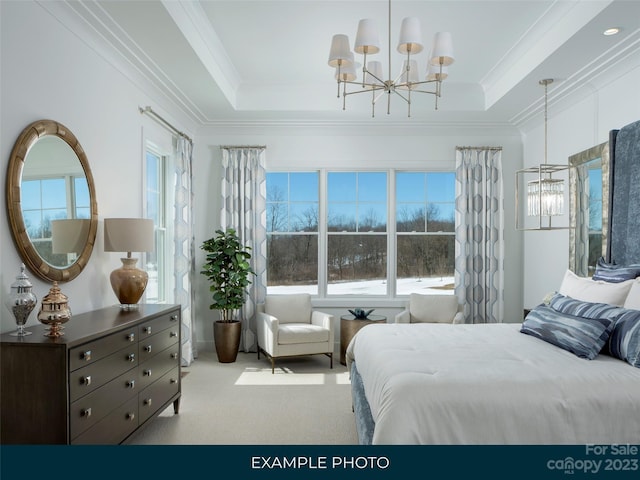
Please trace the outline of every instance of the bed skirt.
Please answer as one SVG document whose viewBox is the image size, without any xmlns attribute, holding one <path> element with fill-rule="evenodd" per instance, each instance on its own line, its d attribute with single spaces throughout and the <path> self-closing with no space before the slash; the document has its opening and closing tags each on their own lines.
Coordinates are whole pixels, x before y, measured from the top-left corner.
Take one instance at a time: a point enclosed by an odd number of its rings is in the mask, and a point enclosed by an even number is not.
<svg viewBox="0 0 640 480">
<path fill-rule="evenodd" d="M 356 429 L 360 445 L 371 445 L 375 425 L 368 402 L 365 395 L 364 388 L 361 377 L 356 367 L 356 363 L 352 362 L 350 371 L 351 377 L 352 400 L 355 416 Z"/>
</svg>

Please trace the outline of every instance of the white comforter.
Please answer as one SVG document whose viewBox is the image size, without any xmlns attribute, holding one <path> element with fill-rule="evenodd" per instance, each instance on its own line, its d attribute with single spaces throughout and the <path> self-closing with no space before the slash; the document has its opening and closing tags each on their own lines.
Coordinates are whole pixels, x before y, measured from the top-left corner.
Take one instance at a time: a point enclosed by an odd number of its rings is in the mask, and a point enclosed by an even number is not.
<svg viewBox="0 0 640 480">
<path fill-rule="evenodd" d="M 621 360 L 602 354 L 590 362 L 536 338 L 519 332 L 520 324 L 455 325 L 445 324 L 374 324 L 361 329 L 347 348 L 347 365 L 355 361 L 375 423 L 373 444 L 640 444 L 640 370 Z"/>
</svg>

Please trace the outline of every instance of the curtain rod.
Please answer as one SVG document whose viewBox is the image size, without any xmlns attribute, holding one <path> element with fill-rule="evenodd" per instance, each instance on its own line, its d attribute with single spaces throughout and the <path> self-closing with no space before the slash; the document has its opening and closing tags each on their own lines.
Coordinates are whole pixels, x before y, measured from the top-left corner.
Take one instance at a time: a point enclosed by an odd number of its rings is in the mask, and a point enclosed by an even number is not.
<svg viewBox="0 0 640 480">
<path fill-rule="evenodd" d="M 222 145 L 221 144 L 220 149 L 227 149 L 248 148 L 265 149 L 268 147 L 265 145 L 236 145 L 238 146 L 230 145 Z"/>
<path fill-rule="evenodd" d="M 456 146 L 456 150 L 470 149 L 473 150 L 494 150 L 498 151 L 502 150 L 502 147 L 498 147 L 482 146 L 478 147 L 468 146 Z"/>
<path fill-rule="evenodd" d="M 157 113 L 149 106 L 143 107 L 138 107 L 140 114 L 146 114 L 153 117 L 158 121 L 162 123 L 176 134 L 184 138 L 193 144 L 193 140 L 186 134 L 179 130 Z"/>
</svg>

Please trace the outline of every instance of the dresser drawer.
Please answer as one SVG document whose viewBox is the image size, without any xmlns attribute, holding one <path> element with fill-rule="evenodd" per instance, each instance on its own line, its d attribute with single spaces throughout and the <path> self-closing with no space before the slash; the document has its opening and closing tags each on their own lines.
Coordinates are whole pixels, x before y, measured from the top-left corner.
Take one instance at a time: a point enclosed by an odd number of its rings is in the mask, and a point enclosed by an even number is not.
<svg viewBox="0 0 640 480">
<path fill-rule="evenodd" d="M 161 377 L 155 382 L 139 393 L 139 405 L 140 423 L 142 423 L 152 416 L 167 402 L 176 394 L 179 392 L 180 378 L 180 368 L 176 367 Z"/>
<path fill-rule="evenodd" d="M 69 389 L 70 401 L 72 402 L 93 391 L 125 372 L 137 366 L 138 362 L 137 354 L 138 348 L 138 344 L 133 344 L 115 353 L 78 370 L 71 372 Z"/>
<path fill-rule="evenodd" d="M 153 357 L 167 348 L 177 343 L 179 338 L 179 325 L 173 325 L 174 328 L 169 328 L 151 336 L 151 337 L 142 339 L 139 344 L 139 363 L 144 362 Z"/>
<path fill-rule="evenodd" d="M 69 357 L 70 371 L 76 370 L 99 360 L 127 346 L 137 342 L 138 327 L 131 327 L 131 328 L 110 335 L 95 341 L 70 349 Z"/>
<path fill-rule="evenodd" d="M 97 422 L 83 433 L 71 441 L 72 444 L 119 444 L 139 426 L 138 413 L 138 398 L 135 397 L 116 408 L 109 414 Z"/>
<path fill-rule="evenodd" d="M 111 381 L 76 401 L 71 404 L 70 413 L 70 431 L 71 439 L 73 439 L 99 421 L 111 412 L 116 407 L 124 403 L 129 399 L 135 396 L 137 398 L 138 389 L 136 379 L 136 369 L 132 369 L 119 377 Z"/>
<path fill-rule="evenodd" d="M 138 373 L 139 386 L 141 390 L 154 382 L 174 367 L 179 366 L 180 358 L 179 352 L 180 346 L 177 342 L 175 344 L 164 350 L 142 364 L 138 366 Z"/>
<path fill-rule="evenodd" d="M 140 340 L 147 338 L 172 326 L 179 328 L 180 322 L 179 323 L 180 316 L 179 311 L 177 310 L 170 313 L 140 324 L 138 332 Z"/>
</svg>

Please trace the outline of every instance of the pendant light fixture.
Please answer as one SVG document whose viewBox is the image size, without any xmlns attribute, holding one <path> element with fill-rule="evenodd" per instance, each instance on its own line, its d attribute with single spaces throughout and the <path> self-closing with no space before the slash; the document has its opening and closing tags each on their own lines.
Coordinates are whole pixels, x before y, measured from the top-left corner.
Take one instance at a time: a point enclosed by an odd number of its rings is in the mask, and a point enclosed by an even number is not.
<svg viewBox="0 0 640 480">
<path fill-rule="evenodd" d="M 565 182 L 564 178 L 554 178 L 553 175 L 568 169 L 570 165 L 554 165 L 548 163 L 548 87 L 554 79 L 543 79 L 538 82 L 544 86 L 544 162 L 538 166 L 516 171 L 516 229 L 521 230 L 538 230 L 565 229 L 569 227 L 552 226 L 552 218 L 564 215 L 564 204 Z M 526 181 L 526 216 L 536 220 L 535 224 L 530 221 L 522 221 L 519 202 L 520 193 L 518 187 Z M 531 180 L 524 180 L 527 174 L 535 174 Z"/>
<path fill-rule="evenodd" d="M 380 45 L 377 31 L 373 19 L 363 19 L 359 21 L 354 48 L 355 53 L 363 54 L 362 75 L 361 81 L 357 81 L 354 54 L 350 49 L 349 36 L 342 34 L 333 35 L 328 63 L 334 69 L 338 85 L 338 98 L 343 97 L 343 110 L 346 110 L 346 97 L 353 94 L 372 92 L 372 117 L 375 117 L 375 103 L 382 98 L 383 94 L 387 93 L 387 114 L 390 114 L 391 94 L 396 94 L 407 103 L 407 117 L 411 116 L 412 93 L 427 93 L 435 96 L 435 109 L 438 109 L 438 100 L 442 92 L 441 83 L 448 76 L 447 67 L 454 62 L 452 39 L 450 32 L 436 32 L 431 52 L 427 57 L 427 64 L 424 80 L 420 80 L 420 76 L 416 60 L 412 55 L 417 55 L 424 49 L 419 18 L 413 17 L 403 18 L 397 50 L 401 54 L 406 55 L 402 69 L 396 77 L 392 77 L 391 68 L 391 0 L 388 1 L 388 76 L 384 79 L 382 65 L 379 61 L 367 61 L 367 56 L 380 52 Z M 347 91 L 347 84 L 357 85 L 358 89 Z M 433 84 L 433 90 L 424 90 L 426 84 Z"/>
</svg>

